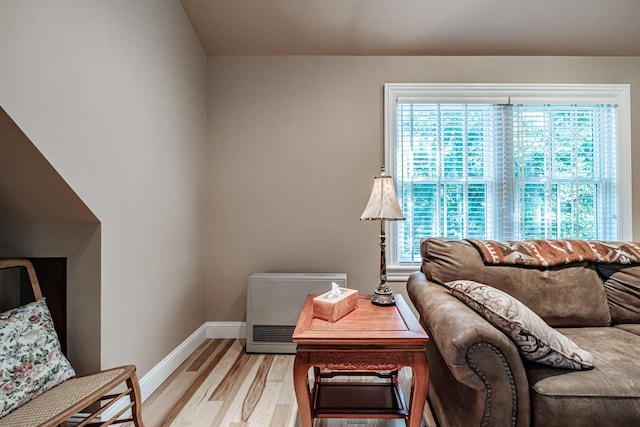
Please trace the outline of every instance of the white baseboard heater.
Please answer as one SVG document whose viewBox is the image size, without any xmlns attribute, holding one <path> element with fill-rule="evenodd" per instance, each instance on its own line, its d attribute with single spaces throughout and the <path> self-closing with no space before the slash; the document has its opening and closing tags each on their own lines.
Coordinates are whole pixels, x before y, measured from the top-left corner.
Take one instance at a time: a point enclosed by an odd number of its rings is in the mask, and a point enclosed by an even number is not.
<svg viewBox="0 0 640 427">
<path fill-rule="evenodd" d="M 291 338 L 305 300 L 308 294 L 319 294 L 330 290 L 333 281 L 341 287 L 347 287 L 347 277 L 345 273 L 254 273 L 248 278 L 247 303 L 247 331 L 246 352 L 251 353 L 295 353 L 296 345 Z"/>
</svg>

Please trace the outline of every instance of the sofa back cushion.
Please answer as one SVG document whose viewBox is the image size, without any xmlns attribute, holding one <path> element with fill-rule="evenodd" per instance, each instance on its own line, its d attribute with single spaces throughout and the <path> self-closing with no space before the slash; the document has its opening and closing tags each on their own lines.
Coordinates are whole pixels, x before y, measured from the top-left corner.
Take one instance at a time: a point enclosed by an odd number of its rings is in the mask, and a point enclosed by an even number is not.
<svg viewBox="0 0 640 427">
<path fill-rule="evenodd" d="M 537 268 L 519 266 L 485 265 L 477 249 L 465 240 L 451 240 L 439 238 L 423 239 L 421 244 L 422 270 L 429 279 L 440 284 L 456 280 L 470 280 L 492 286 L 517 298 L 550 325 L 555 327 L 592 326 L 609 326 L 611 317 L 603 283 L 595 269 L 590 263 L 585 262 L 559 267 Z"/>
<path fill-rule="evenodd" d="M 596 264 L 596 269 L 603 279 L 610 310 L 612 324 L 635 323 L 640 323 L 640 265 L 600 264 Z"/>
</svg>

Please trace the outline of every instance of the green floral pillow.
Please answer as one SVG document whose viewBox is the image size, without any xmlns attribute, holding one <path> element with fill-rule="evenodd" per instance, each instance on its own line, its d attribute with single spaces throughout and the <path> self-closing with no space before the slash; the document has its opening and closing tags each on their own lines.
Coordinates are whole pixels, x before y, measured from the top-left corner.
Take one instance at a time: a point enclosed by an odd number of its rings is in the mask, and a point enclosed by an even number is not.
<svg viewBox="0 0 640 427">
<path fill-rule="evenodd" d="M 38 395 L 50 389 L 56 385 L 74 376 L 75 372 L 62 352 L 52 319 L 44 298 L 37 301 L 0 314 L 0 417 L 9 413 Z"/>
</svg>

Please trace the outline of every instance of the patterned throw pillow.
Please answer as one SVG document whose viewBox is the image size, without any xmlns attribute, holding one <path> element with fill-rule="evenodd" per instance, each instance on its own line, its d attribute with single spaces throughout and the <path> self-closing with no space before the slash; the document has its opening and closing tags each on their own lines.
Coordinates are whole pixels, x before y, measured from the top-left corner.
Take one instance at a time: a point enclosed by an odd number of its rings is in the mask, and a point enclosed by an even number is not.
<svg viewBox="0 0 640 427">
<path fill-rule="evenodd" d="M 75 375 L 74 370 L 62 352 L 45 299 L 41 298 L 37 301 L 26 305 L 0 314 L 0 418 L 26 403 L 33 398 Z"/>
<path fill-rule="evenodd" d="M 452 294 L 482 316 L 508 336 L 515 344 L 523 358 L 538 363 L 555 367 L 580 370 L 593 368 L 593 358 L 590 353 L 581 349 L 571 340 L 548 325 L 536 314 L 525 305 L 508 294 L 485 284 L 467 280 L 459 280 L 446 283 L 445 286 L 451 290 Z"/>
</svg>

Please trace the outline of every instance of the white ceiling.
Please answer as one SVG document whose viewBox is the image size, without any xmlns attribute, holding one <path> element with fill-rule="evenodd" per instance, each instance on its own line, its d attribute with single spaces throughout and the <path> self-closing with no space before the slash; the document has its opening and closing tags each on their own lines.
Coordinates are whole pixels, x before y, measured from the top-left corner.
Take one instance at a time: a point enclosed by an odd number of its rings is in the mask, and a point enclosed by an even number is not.
<svg viewBox="0 0 640 427">
<path fill-rule="evenodd" d="M 640 0 L 180 0 L 207 53 L 211 55 L 490 55 L 640 56 Z"/>
</svg>

